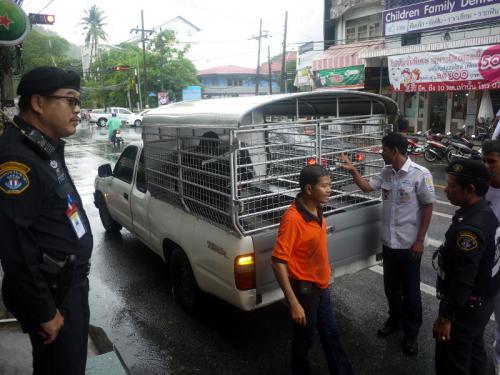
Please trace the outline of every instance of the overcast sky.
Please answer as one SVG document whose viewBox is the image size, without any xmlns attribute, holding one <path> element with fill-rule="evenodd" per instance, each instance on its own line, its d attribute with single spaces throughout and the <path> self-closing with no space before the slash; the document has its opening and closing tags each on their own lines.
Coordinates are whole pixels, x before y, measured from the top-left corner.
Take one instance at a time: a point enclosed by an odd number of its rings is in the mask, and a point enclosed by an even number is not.
<svg viewBox="0 0 500 375">
<path fill-rule="evenodd" d="M 104 29 L 109 37 L 107 44 L 114 45 L 131 38 L 130 29 L 141 25 L 140 10 L 144 10 L 145 29 L 150 29 L 178 16 L 182 16 L 202 30 L 197 35 L 199 44 L 193 44 L 193 61 L 198 69 L 231 64 L 255 68 L 257 61 L 257 40 L 248 40 L 258 33 L 260 17 L 263 19 L 263 30 L 267 30 L 271 38 L 262 39 L 261 62 L 267 61 L 267 45 L 271 47 L 271 56 L 281 53 L 284 27 L 285 11 L 288 11 L 288 28 L 287 45 L 289 50 L 295 50 L 299 44 L 322 39 L 323 0 L 309 0 L 305 2 L 290 0 L 254 0 L 250 1 L 236 0 L 167 0 L 163 1 L 143 0 L 108 0 L 104 1 L 88 0 L 25 0 L 22 6 L 26 13 L 47 13 L 55 15 L 55 25 L 48 27 L 74 44 L 82 45 L 84 38 L 81 29 L 78 25 L 86 10 L 95 3 L 104 12 L 106 25 Z"/>
</svg>

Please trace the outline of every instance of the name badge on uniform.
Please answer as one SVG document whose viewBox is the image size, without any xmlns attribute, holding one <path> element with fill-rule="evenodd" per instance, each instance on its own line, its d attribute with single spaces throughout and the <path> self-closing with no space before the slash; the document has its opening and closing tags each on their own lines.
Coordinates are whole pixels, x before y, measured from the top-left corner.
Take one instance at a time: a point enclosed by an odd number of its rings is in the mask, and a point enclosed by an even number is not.
<svg viewBox="0 0 500 375">
<path fill-rule="evenodd" d="M 65 213 L 69 220 L 76 235 L 78 239 L 82 238 L 86 233 L 86 231 L 80 216 L 77 205 L 73 202 L 70 195 L 68 193 L 67 200 L 68 204 L 68 208 Z"/>
</svg>

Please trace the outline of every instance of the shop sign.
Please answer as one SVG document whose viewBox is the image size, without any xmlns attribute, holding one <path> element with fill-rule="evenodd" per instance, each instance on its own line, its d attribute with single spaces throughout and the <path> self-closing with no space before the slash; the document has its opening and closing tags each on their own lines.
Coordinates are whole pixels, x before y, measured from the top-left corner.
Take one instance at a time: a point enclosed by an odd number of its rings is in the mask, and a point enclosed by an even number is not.
<svg viewBox="0 0 500 375">
<path fill-rule="evenodd" d="M 29 30 L 29 20 L 23 9 L 10 0 L 0 0 L 0 46 L 8 46 L 20 44 L 25 38 Z"/>
<path fill-rule="evenodd" d="M 484 21 L 500 18 L 500 0 L 433 0 L 387 10 L 383 11 L 383 27 L 384 35 L 387 36 L 434 29 L 474 22 L 478 20 Z"/>
<path fill-rule="evenodd" d="M 500 44 L 491 46 L 481 46 L 447 50 L 438 52 L 423 52 L 412 54 L 393 56 L 388 56 L 389 77 L 392 89 L 396 91 L 413 92 L 460 91 L 494 89 L 500 89 Z"/>
<path fill-rule="evenodd" d="M 365 72 L 364 65 L 353 66 L 333 69 L 322 70 L 318 72 L 320 87 L 331 87 L 354 88 L 363 88 L 364 86 Z"/>
<path fill-rule="evenodd" d="M 314 82 L 311 76 L 311 71 L 307 68 L 302 68 L 304 69 L 297 70 L 297 73 L 295 77 L 294 84 L 295 87 L 314 86 Z"/>
</svg>

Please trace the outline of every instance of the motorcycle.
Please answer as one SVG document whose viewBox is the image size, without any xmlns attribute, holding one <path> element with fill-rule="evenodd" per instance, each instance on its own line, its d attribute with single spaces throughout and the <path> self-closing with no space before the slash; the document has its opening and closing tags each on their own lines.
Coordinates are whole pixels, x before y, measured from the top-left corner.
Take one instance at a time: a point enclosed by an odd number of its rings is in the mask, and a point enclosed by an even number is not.
<svg viewBox="0 0 500 375">
<path fill-rule="evenodd" d="M 427 130 L 424 134 L 427 140 L 423 151 L 424 159 L 430 163 L 434 162 L 438 160 L 447 160 L 447 155 L 449 151 L 449 142 L 447 138 L 443 134 L 439 133 L 433 133 L 432 130 Z"/>
<path fill-rule="evenodd" d="M 111 141 L 112 141 L 113 149 L 118 149 L 119 151 L 122 146 L 123 146 L 124 142 L 123 138 L 121 134 L 121 130 L 119 129 L 117 129 L 113 131 L 113 133 Z"/>
<path fill-rule="evenodd" d="M 450 137 L 449 149 L 447 152 L 447 159 L 450 163 L 454 157 L 473 158 L 480 158 L 480 152 L 474 148 L 474 144 L 471 140 L 467 138 L 465 134 L 465 130 L 462 130 Z M 474 134 L 471 138 L 475 138 Z"/>
<path fill-rule="evenodd" d="M 423 154 L 424 148 L 421 144 L 418 143 L 419 139 L 415 137 L 409 137 L 407 138 L 408 142 L 407 153 L 408 155 L 419 156 Z"/>
</svg>

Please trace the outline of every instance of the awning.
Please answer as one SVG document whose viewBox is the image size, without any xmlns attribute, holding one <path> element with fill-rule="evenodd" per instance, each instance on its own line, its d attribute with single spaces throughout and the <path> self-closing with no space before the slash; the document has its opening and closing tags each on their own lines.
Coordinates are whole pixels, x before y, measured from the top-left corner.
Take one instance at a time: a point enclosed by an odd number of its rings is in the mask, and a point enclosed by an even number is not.
<svg viewBox="0 0 500 375">
<path fill-rule="evenodd" d="M 379 40 L 372 40 L 350 44 L 342 45 L 335 45 L 326 50 L 320 57 L 313 60 L 313 71 L 318 71 L 326 69 L 332 69 L 358 65 L 363 65 L 364 61 L 359 57 L 359 53 L 383 48 L 383 41 L 378 39 Z"/>
</svg>

